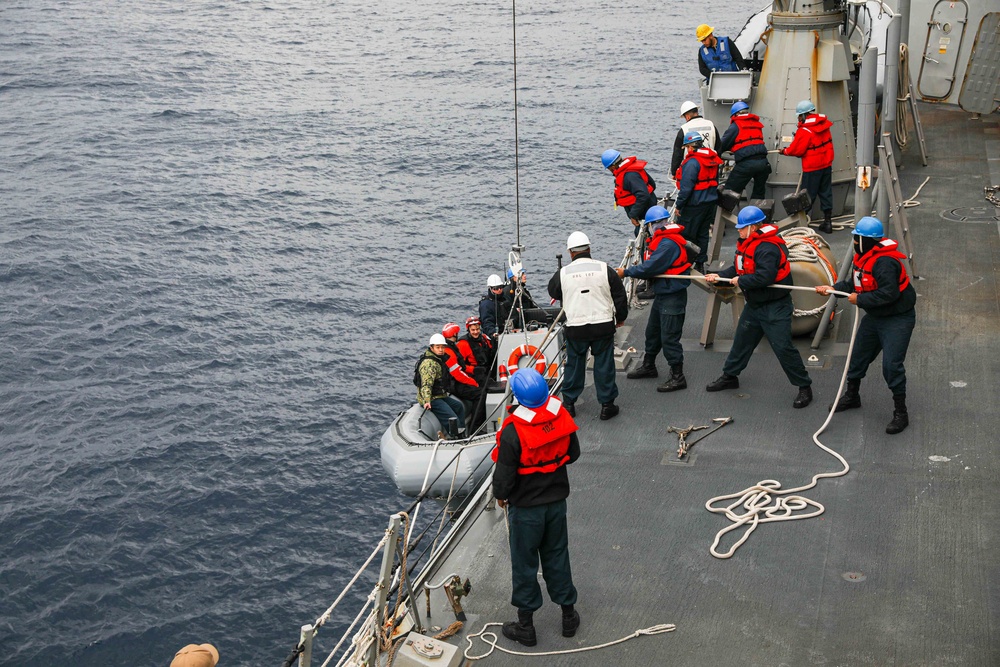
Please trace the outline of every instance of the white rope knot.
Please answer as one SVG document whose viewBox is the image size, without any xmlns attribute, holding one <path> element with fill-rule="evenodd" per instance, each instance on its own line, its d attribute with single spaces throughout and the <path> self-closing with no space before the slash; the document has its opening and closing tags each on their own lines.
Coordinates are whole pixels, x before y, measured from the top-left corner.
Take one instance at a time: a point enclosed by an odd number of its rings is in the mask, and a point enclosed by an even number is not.
<svg viewBox="0 0 1000 667">
<path fill-rule="evenodd" d="M 660 624 L 637 630 L 630 634 L 615 640 L 596 645 L 563 650 L 540 652 L 528 652 L 511 650 L 497 645 L 498 637 L 496 633 L 488 631 L 488 627 L 504 625 L 499 622 L 485 623 L 480 632 L 466 636 L 467 646 L 463 653 L 466 659 L 474 661 L 488 657 L 495 649 L 511 655 L 535 657 L 560 655 L 578 653 L 610 647 L 644 635 L 655 635 L 675 631 L 676 624 Z M 473 640 L 478 637 L 490 647 L 486 653 L 479 655 L 469 655 L 473 647 Z"/>
</svg>

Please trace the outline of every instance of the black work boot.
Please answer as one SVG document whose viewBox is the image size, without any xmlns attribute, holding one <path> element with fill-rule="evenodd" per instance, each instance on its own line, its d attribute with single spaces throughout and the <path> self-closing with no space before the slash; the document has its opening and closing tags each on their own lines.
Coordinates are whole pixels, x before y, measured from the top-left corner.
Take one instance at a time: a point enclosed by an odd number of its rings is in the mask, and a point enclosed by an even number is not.
<svg viewBox="0 0 1000 667">
<path fill-rule="evenodd" d="M 833 232 L 832 223 L 832 211 L 824 211 L 824 217 L 823 221 L 818 228 L 820 232 L 825 234 L 829 234 Z"/>
<path fill-rule="evenodd" d="M 564 408 L 570 416 L 575 418 L 576 413 L 575 408 L 575 403 L 567 401 L 564 398 L 563 403 Z"/>
<path fill-rule="evenodd" d="M 518 620 L 504 623 L 502 627 L 502 634 L 507 638 L 526 646 L 535 646 L 537 643 L 536 633 L 533 624 L 533 613 L 518 610 Z"/>
<path fill-rule="evenodd" d="M 574 637 L 580 624 L 580 614 L 575 610 L 573 605 L 562 605 L 562 635 L 565 637 Z"/>
<path fill-rule="evenodd" d="M 629 372 L 626 377 L 630 379 L 655 378 L 659 376 L 656 367 L 656 355 L 645 354 L 642 364 L 634 370 Z"/>
<path fill-rule="evenodd" d="M 655 294 L 652 283 L 651 281 L 642 281 L 639 285 L 637 290 L 636 297 L 642 300 L 650 300 L 655 298 Z"/>
<path fill-rule="evenodd" d="M 695 262 L 692 268 L 696 271 L 700 273 L 704 273 L 704 262 Z"/>
<path fill-rule="evenodd" d="M 737 376 L 732 376 L 724 374 L 705 387 L 707 392 L 715 392 L 727 389 L 739 388 L 739 380 Z"/>
<path fill-rule="evenodd" d="M 897 434 L 907 428 L 908 424 L 908 415 L 905 403 L 905 394 L 893 395 L 894 405 L 893 418 L 884 431 L 888 434 Z"/>
<path fill-rule="evenodd" d="M 849 409 L 860 408 L 861 404 L 859 392 L 860 384 L 860 379 L 853 380 L 848 378 L 845 391 L 836 405 L 835 412 L 841 412 Z"/>
<path fill-rule="evenodd" d="M 800 387 L 796 397 L 793 402 L 793 408 L 803 408 L 809 405 L 813 398 L 811 386 L 803 386 L 805 387 Z"/>
<path fill-rule="evenodd" d="M 602 404 L 599 420 L 608 420 L 618 415 L 620 411 L 620 409 L 613 401 L 608 403 Z"/>
<path fill-rule="evenodd" d="M 683 373 L 683 364 L 678 364 L 670 367 L 671 375 L 668 380 L 657 387 L 657 392 L 670 392 L 687 388 L 687 384 L 686 379 Z"/>
</svg>

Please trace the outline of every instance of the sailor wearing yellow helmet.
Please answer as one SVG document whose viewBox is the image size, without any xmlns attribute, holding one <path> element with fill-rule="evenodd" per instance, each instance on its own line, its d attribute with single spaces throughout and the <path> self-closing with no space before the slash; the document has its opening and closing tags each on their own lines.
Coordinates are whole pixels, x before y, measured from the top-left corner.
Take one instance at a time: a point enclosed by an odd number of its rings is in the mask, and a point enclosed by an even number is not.
<svg viewBox="0 0 1000 667">
<path fill-rule="evenodd" d="M 706 24 L 700 24 L 696 30 L 696 37 L 702 45 L 698 56 L 700 73 L 708 80 L 712 71 L 732 72 L 747 69 L 746 62 L 736 46 L 728 37 L 717 37 L 714 33 L 714 28 Z"/>
</svg>

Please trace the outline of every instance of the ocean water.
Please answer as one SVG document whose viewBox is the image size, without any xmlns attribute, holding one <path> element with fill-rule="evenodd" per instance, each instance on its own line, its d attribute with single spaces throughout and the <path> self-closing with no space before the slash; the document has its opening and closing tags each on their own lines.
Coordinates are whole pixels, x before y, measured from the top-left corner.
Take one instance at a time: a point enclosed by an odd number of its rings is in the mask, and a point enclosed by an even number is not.
<svg viewBox="0 0 1000 667">
<path fill-rule="evenodd" d="M 220 665 L 278 665 L 297 641 L 299 625 L 313 620 L 335 597 L 379 537 L 389 514 L 407 504 L 381 470 L 377 442 L 388 421 L 412 399 L 411 366 L 430 334 L 473 313 L 488 274 L 501 271 L 519 219 L 530 286 L 540 296 L 570 230 L 586 231 L 601 258 L 617 262 L 631 233 L 598 158 L 608 146 L 648 159 L 653 176 L 666 176 L 681 101 L 697 96 L 694 26 L 706 20 L 732 36 L 760 2 L 729 2 L 725 15 L 705 16 L 706 4 L 517 3 L 519 207 L 515 207 L 511 3 L 446 0 L 399 2 L 75 0 L 48 3 L 7 0 L 0 13 L 0 664 L 166 666 L 177 648 L 189 642 L 213 642 L 223 655 Z M 329 625 L 329 636 L 356 612 L 348 603 Z"/>
</svg>

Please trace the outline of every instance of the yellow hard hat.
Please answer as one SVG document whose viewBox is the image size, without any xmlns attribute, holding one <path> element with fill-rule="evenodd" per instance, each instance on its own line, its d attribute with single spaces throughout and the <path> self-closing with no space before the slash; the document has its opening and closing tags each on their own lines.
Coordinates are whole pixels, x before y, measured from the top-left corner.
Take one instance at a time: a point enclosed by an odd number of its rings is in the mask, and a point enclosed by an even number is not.
<svg viewBox="0 0 1000 667">
<path fill-rule="evenodd" d="M 714 28 L 706 24 L 702 24 L 697 27 L 696 32 L 696 36 L 698 41 L 702 41 L 714 32 Z"/>
</svg>

